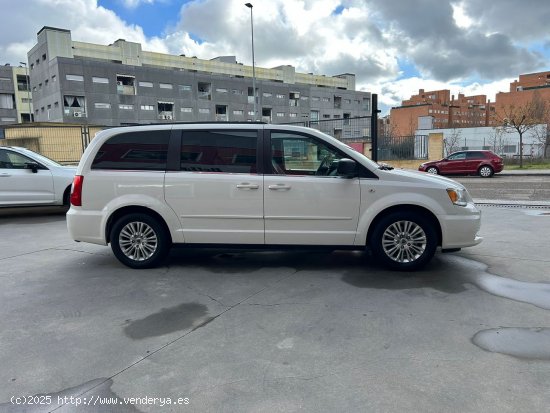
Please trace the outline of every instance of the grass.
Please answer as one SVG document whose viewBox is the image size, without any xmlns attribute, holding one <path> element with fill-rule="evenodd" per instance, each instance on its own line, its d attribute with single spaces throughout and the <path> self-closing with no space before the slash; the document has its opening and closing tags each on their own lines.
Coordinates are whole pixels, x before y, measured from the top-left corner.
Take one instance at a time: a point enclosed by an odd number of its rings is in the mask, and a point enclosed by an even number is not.
<svg viewBox="0 0 550 413">
<path fill-rule="evenodd" d="M 518 162 L 513 162 L 515 163 L 510 164 L 505 161 L 505 169 L 511 170 L 528 169 L 550 169 L 550 160 L 543 160 L 539 161 L 535 161 L 531 162 L 529 161 L 524 161 L 523 166 L 523 168 L 520 168 Z"/>
</svg>

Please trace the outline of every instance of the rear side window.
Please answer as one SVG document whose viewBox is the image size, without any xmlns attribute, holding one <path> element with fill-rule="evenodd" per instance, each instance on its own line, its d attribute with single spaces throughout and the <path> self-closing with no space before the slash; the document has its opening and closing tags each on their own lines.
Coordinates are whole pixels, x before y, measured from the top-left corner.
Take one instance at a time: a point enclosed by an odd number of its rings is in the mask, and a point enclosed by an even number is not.
<svg viewBox="0 0 550 413">
<path fill-rule="evenodd" d="M 98 152 L 92 164 L 92 169 L 140 170 L 157 170 L 164 171 L 166 167 L 167 153 L 171 130 L 131 132 L 116 135 L 105 142 Z"/>
<path fill-rule="evenodd" d="M 467 159 L 483 159 L 486 157 L 484 153 L 482 152 L 469 152 L 465 155 L 467 155 Z"/>
<path fill-rule="evenodd" d="M 257 173 L 257 131 L 215 131 L 184 131 L 182 137 L 182 143 L 180 159 L 180 171 L 194 172 L 251 173 Z"/>
</svg>

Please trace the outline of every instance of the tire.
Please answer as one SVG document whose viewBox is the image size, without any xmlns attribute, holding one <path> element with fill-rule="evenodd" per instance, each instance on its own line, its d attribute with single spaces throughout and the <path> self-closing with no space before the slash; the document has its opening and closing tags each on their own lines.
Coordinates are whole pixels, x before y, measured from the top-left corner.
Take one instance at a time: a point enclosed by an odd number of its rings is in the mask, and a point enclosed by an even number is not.
<svg viewBox="0 0 550 413">
<path fill-rule="evenodd" d="M 489 178 L 493 176 L 494 172 L 493 168 L 491 166 L 487 165 L 482 165 L 478 170 L 478 175 L 484 178 Z"/>
<path fill-rule="evenodd" d="M 66 189 L 63 196 L 63 206 L 67 206 L 70 207 L 70 202 L 71 186 L 69 185 Z"/>
<path fill-rule="evenodd" d="M 156 267 L 165 259 L 169 251 L 171 244 L 167 231 L 163 225 L 155 218 L 149 215 L 141 213 L 134 213 L 122 217 L 115 222 L 110 232 L 111 248 L 114 254 L 121 263 L 131 268 L 139 269 Z"/>
<path fill-rule="evenodd" d="M 386 267 L 401 271 L 412 271 L 420 269 L 430 261 L 434 255 L 437 247 L 437 233 L 432 221 L 421 214 L 403 211 L 390 213 L 382 218 L 376 225 L 372 233 L 369 245 L 375 257 Z"/>
<path fill-rule="evenodd" d="M 439 172 L 437 168 L 432 166 L 433 167 L 428 167 L 426 170 L 427 173 L 434 174 L 436 175 L 440 173 Z"/>
</svg>

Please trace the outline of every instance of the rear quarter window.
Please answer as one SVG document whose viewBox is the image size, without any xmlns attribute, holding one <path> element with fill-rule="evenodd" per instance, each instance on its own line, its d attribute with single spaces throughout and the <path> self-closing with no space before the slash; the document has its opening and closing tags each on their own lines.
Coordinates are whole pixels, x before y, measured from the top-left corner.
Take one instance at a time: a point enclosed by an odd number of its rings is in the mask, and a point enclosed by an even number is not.
<svg viewBox="0 0 550 413">
<path fill-rule="evenodd" d="M 167 155 L 170 136 L 170 130 L 163 130 L 161 131 L 147 131 L 122 133 L 111 138 L 105 142 L 97 153 L 92 164 L 92 169 L 139 170 L 158 170 L 162 171 L 166 170 Z"/>
</svg>

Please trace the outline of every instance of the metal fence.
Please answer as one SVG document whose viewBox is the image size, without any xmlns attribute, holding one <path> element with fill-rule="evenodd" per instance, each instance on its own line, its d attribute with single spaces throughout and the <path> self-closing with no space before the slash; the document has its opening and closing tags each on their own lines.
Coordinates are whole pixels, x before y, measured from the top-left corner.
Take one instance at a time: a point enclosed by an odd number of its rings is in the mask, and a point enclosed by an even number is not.
<svg viewBox="0 0 550 413">
<path fill-rule="evenodd" d="M 403 160 L 428 159 L 428 135 L 417 135 L 413 136 L 378 137 L 378 159 L 387 161 L 394 160 Z"/>
<path fill-rule="evenodd" d="M 332 136 L 341 141 L 367 142 L 371 142 L 371 116 L 366 117 L 344 118 L 320 120 L 312 120 L 300 122 L 294 122 L 286 123 L 284 124 L 302 126 L 313 128 Z"/>
</svg>

